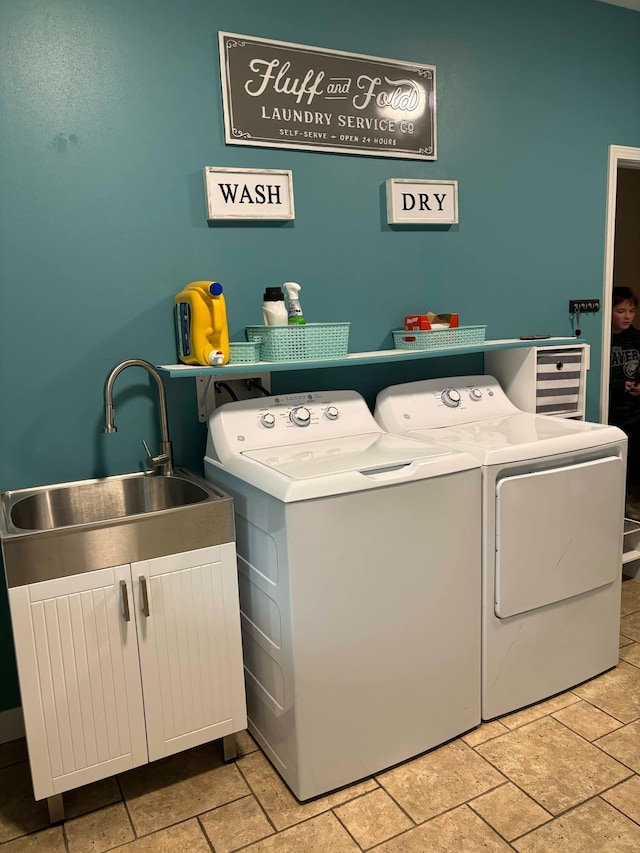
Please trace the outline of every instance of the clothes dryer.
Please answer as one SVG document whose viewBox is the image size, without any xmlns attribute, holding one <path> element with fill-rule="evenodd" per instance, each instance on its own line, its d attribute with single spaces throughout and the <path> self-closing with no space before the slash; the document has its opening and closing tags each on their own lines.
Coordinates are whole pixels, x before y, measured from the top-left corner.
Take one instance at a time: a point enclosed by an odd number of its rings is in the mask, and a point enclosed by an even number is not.
<svg viewBox="0 0 640 853">
<path fill-rule="evenodd" d="M 480 464 L 470 455 L 383 433 L 361 396 L 351 390 L 286 395 L 228 403 L 211 414 L 205 461 L 206 478 L 226 489 L 234 497 L 249 730 L 298 799 L 304 800 L 351 783 L 425 751 L 480 724 Z"/>
<path fill-rule="evenodd" d="M 570 688 L 616 665 L 618 658 L 626 451 L 626 436 L 617 427 L 521 412 L 509 400 L 492 376 L 467 376 L 421 381 L 390 387 L 378 394 L 375 418 L 386 431 L 470 453 L 483 465 L 482 510 L 483 515 L 482 716 L 487 721 Z"/>
</svg>

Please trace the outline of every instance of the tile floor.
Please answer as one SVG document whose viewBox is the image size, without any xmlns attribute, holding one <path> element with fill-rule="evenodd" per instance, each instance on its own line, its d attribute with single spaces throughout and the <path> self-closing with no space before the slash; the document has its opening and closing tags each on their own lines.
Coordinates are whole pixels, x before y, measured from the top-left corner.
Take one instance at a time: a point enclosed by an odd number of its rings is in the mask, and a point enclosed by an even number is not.
<svg viewBox="0 0 640 853">
<path fill-rule="evenodd" d="M 0 745 L 0 853 L 99 853 L 116 849 L 133 853 L 229 853 L 240 849 L 254 853 L 353 853 L 374 850 L 380 853 L 427 853 L 431 851 L 548 853 L 629 853 L 640 848 L 640 581 L 623 581 L 620 662 L 617 668 L 560 696 L 486 724 L 448 744 L 344 790 L 302 805 L 296 801 L 246 732 L 237 736 L 239 758 L 226 766 L 221 759 L 221 743 L 213 743 L 65 794 L 66 821 L 49 827 L 46 804 L 33 801 L 24 740 Z"/>
</svg>

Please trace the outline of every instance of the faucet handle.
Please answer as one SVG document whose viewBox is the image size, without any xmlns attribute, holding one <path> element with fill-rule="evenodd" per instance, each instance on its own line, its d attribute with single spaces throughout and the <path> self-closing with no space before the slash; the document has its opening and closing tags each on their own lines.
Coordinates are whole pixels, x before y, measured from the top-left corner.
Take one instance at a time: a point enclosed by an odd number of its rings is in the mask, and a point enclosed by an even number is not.
<svg viewBox="0 0 640 853">
<path fill-rule="evenodd" d="M 166 468 L 165 473 L 172 473 L 171 456 L 166 452 L 162 452 L 154 456 L 151 452 L 149 447 L 145 440 L 142 441 L 147 457 L 145 461 L 148 469 L 152 471 L 159 468 Z"/>
</svg>

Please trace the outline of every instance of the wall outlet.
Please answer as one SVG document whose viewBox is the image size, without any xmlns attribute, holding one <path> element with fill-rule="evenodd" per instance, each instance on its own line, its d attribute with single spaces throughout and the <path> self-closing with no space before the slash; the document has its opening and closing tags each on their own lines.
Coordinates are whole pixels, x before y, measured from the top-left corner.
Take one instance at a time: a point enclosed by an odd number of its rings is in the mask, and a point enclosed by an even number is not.
<svg viewBox="0 0 640 853">
<path fill-rule="evenodd" d="M 595 313 L 600 311 L 600 299 L 580 299 L 578 300 L 569 300 L 569 310 L 570 314 L 574 314 L 578 311 L 581 313 Z"/>
</svg>

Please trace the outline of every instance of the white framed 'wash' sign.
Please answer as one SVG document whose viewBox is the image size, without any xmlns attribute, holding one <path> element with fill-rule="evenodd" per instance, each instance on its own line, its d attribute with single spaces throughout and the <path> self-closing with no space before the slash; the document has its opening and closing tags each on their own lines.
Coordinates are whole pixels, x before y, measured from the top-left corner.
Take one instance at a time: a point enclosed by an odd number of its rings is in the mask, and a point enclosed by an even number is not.
<svg viewBox="0 0 640 853">
<path fill-rule="evenodd" d="M 387 217 L 388 224 L 454 224 L 459 222 L 458 213 L 458 182 L 454 180 L 432 180 L 388 179 L 386 183 Z"/>
<path fill-rule="evenodd" d="M 275 170 L 243 169 L 207 166 L 203 168 L 207 220 L 291 220 L 295 218 L 292 174 L 291 170 Z"/>
</svg>

